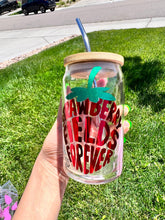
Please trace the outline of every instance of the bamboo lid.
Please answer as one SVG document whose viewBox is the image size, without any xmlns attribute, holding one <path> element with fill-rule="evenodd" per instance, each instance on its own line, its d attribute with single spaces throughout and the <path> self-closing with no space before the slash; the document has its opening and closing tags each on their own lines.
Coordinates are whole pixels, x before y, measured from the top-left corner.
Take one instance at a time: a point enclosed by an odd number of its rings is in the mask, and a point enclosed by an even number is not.
<svg viewBox="0 0 165 220">
<path fill-rule="evenodd" d="M 100 61 L 113 62 L 121 65 L 122 67 L 124 64 L 124 60 L 123 56 L 119 55 L 119 54 L 104 52 L 83 52 L 85 53 L 80 53 L 71 55 L 65 58 L 64 61 L 64 66 L 66 66 L 70 64 L 84 62 L 96 61 Z"/>
</svg>

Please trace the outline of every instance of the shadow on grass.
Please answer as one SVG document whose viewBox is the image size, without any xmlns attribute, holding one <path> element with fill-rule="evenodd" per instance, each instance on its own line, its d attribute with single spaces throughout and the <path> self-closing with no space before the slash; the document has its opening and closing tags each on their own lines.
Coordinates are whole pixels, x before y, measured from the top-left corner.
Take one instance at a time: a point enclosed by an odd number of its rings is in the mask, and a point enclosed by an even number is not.
<svg viewBox="0 0 165 220">
<path fill-rule="evenodd" d="M 146 106 L 150 105 L 153 111 L 157 112 L 160 111 L 165 108 L 165 93 L 158 90 L 158 83 L 157 85 L 158 79 L 159 79 L 163 76 L 164 72 L 163 65 L 161 62 L 154 60 L 152 62 L 148 62 L 142 63 L 142 59 L 139 57 L 125 57 L 125 64 L 123 68 L 122 67 L 124 74 L 125 80 L 125 84 L 134 91 L 139 93 L 139 104 Z"/>
</svg>

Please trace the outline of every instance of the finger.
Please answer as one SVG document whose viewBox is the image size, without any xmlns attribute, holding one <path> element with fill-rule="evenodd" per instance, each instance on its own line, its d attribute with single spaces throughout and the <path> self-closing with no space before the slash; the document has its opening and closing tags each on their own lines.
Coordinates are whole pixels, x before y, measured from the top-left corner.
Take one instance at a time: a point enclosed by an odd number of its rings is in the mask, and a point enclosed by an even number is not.
<svg viewBox="0 0 165 220">
<path fill-rule="evenodd" d="M 97 82 L 97 87 L 105 87 L 107 83 L 108 79 L 107 81 L 107 78 L 103 78 L 105 79 L 99 79 Z"/>
<path fill-rule="evenodd" d="M 131 109 L 129 105 L 123 104 L 125 105 L 120 105 L 117 107 L 121 110 L 120 111 L 121 116 L 123 113 L 123 109 L 124 111 L 124 116 L 126 116 L 129 112 Z"/>
<path fill-rule="evenodd" d="M 67 95 L 71 93 L 71 89 L 70 86 L 67 86 L 66 93 Z"/>
<path fill-rule="evenodd" d="M 132 125 L 131 121 L 127 120 L 126 119 L 123 123 L 124 134 L 126 134 L 128 132 Z"/>
</svg>

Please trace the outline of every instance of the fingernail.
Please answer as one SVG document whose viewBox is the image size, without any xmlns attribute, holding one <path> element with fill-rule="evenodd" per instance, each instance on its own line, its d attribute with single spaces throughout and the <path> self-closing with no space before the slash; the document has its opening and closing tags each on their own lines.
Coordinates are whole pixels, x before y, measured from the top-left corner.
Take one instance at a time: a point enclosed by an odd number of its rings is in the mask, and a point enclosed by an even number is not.
<svg viewBox="0 0 165 220">
<path fill-rule="evenodd" d="M 133 127 L 132 126 L 132 122 L 130 120 L 126 120 L 129 124 L 129 128 Z"/>
<path fill-rule="evenodd" d="M 66 89 L 69 85 L 69 83 L 66 83 L 65 85 Z"/>
<path fill-rule="evenodd" d="M 128 112 L 132 111 L 131 110 L 131 107 L 129 105 L 125 104 L 123 105 L 128 108 Z"/>
<path fill-rule="evenodd" d="M 126 138 L 124 136 L 124 144 L 126 142 Z"/>
</svg>

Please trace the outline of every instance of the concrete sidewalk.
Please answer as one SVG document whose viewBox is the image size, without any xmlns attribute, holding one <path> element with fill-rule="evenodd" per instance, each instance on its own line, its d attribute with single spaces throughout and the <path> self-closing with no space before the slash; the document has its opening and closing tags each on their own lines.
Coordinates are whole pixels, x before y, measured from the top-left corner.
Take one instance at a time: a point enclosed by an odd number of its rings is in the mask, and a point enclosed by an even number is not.
<svg viewBox="0 0 165 220">
<path fill-rule="evenodd" d="M 125 1 L 123 0 L 89 0 L 91 1 L 87 0 L 81 0 L 70 6 L 71 7 L 82 7 L 91 5 L 95 5 L 108 3 L 112 3 L 120 1 Z"/>
<path fill-rule="evenodd" d="M 9 31 L 0 31 L 0 68 L 2 68 L 2 63 L 12 59 L 23 55 L 39 48 L 44 47 L 55 42 L 57 42 L 67 37 L 75 35 L 80 35 L 80 32 L 76 23 L 73 25 L 61 26 L 55 27 L 37 28 L 21 30 Z M 161 18 L 151 18 L 131 20 L 120 21 L 112 22 L 92 23 L 88 24 L 84 24 L 85 29 L 87 33 L 95 31 L 104 30 L 120 29 L 139 28 L 146 28 L 165 27 L 165 17 Z"/>
</svg>

